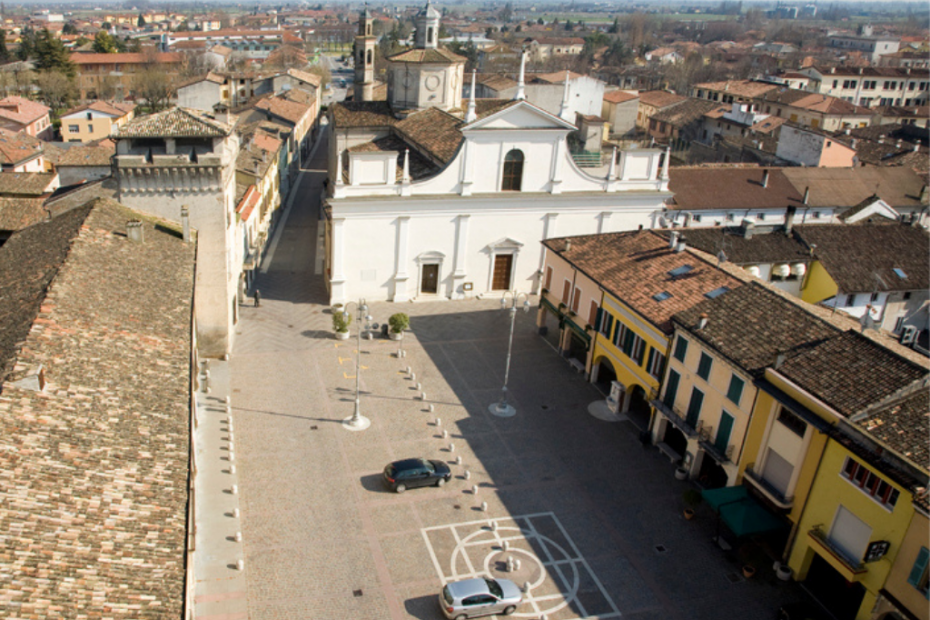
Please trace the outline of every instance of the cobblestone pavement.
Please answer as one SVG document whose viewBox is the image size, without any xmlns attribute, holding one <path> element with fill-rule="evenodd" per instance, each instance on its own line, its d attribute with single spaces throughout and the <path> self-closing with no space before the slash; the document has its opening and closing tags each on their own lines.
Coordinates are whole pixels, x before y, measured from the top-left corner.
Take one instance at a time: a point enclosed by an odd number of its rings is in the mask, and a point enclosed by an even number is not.
<svg viewBox="0 0 930 620">
<path fill-rule="evenodd" d="M 321 274 L 314 274 L 320 173 L 301 187 L 308 200 L 295 204 L 274 254 L 259 277 L 262 307 L 243 306 L 231 368 L 233 414 L 236 421 L 245 570 L 250 619 L 440 619 L 437 596 L 442 580 L 486 569 L 502 575 L 501 532 L 509 532 L 514 554 L 525 559 L 514 581 L 538 583 L 517 617 L 534 618 L 551 608 L 550 619 L 621 616 L 635 619 L 770 619 L 781 602 L 802 598 L 795 586 L 777 581 L 767 565 L 748 581 L 742 578 L 736 553 L 727 554 L 713 544 L 714 516 L 701 509 L 693 522 L 681 517 L 684 483 L 674 480 L 672 465 L 655 448 L 643 448 L 630 422 L 606 423 L 587 414 L 588 403 L 603 398 L 533 331 L 534 313 L 518 313 L 510 382 L 516 417 L 499 419 L 487 410 L 501 395 L 509 320 L 496 299 L 406 304 L 372 303 L 370 313 L 378 323 L 399 310 L 411 315 L 411 329 L 403 343 L 407 357 L 396 358 L 398 343 L 380 338 L 361 341 L 361 412 L 373 422 L 368 431 L 348 432 L 340 422 L 352 414 L 355 382 L 355 323 L 350 341 L 335 341 Z M 412 455 L 453 462 L 454 481 L 442 488 L 414 489 L 400 495 L 383 490 L 379 474 L 387 462 Z M 323 169 L 322 148 L 312 166 Z"/>
</svg>

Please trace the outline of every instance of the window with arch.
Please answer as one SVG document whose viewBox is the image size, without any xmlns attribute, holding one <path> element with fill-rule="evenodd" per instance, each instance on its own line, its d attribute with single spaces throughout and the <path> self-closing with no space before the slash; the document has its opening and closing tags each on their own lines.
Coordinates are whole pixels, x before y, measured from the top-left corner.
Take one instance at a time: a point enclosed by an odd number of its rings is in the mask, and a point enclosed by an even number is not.
<svg viewBox="0 0 930 620">
<path fill-rule="evenodd" d="M 517 149 L 513 149 L 505 156 L 502 181 L 502 191 L 521 191 L 524 157 L 523 152 Z"/>
<path fill-rule="evenodd" d="M 365 61 L 365 51 L 360 49 L 359 54 L 359 58 L 358 62 L 362 65 Z"/>
<path fill-rule="evenodd" d="M 434 29 L 431 27 L 429 27 L 428 30 L 427 42 L 430 43 L 434 43 Z"/>
<path fill-rule="evenodd" d="M 366 27 L 366 35 L 370 36 L 372 33 L 372 29 L 371 24 L 367 24 Z"/>
<path fill-rule="evenodd" d="M 367 64 L 371 64 L 372 62 L 372 50 L 369 49 L 367 52 Z"/>
</svg>

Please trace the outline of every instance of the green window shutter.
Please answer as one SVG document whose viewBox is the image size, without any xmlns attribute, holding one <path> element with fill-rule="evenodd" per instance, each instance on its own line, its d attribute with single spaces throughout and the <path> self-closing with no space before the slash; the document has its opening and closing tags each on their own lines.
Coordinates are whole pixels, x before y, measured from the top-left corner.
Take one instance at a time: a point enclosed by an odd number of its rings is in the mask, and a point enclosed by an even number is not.
<svg viewBox="0 0 930 620">
<path fill-rule="evenodd" d="M 685 357 L 687 352 L 688 342 L 683 337 L 679 335 L 676 344 L 674 353 L 674 357 L 680 362 L 684 362 Z"/>
<path fill-rule="evenodd" d="M 922 547 L 919 552 L 908 578 L 908 583 L 916 588 L 919 588 L 922 576 L 927 567 L 928 561 L 930 558 L 930 551 L 926 547 Z"/>
<path fill-rule="evenodd" d="M 739 405 L 739 404 L 744 386 L 744 381 L 734 374 L 731 379 L 727 394 L 727 398 L 736 404 Z"/>
<path fill-rule="evenodd" d="M 707 354 L 702 352 L 701 355 L 697 372 L 698 376 L 705 380 L 708 380 L 710 372 L 712 365 L 712 358 Z"/>
<path fill-rule="evenodd" d="M 725 454 L 728 446 L 734 420 L 733 416 L 724 411 L 721 414 L 721 418 L 714 445 L 720 453 Z"/>
<path fill-rule="evenodd" d="M 651 372 L 654 358 L 655 354 L 655 348 L 650 347 L 648 356 L 647 360 L 646 369 Z"/>
<path fill-rule="evenodd" d="M 603 315 L 603 309 L 599 307 L 596 312 L 596 315 L 594 328 L 595 332 L 600 330 L 601 323 Z"/>
<path fill-rule="evenodd" d="M 686 422 L 694 429 L 700 416 L 704 395 L 700 390 L 693 388 L 687 412 Z"/>
<path fill-rule="evenodd" d="M 675 370 L 670 370 L 669 373 L 664 396 L 663 401 L 669 408 L 673 407 L 677 396 L 677 392 L 679 384 L 680 376 Z"/>
</svg>

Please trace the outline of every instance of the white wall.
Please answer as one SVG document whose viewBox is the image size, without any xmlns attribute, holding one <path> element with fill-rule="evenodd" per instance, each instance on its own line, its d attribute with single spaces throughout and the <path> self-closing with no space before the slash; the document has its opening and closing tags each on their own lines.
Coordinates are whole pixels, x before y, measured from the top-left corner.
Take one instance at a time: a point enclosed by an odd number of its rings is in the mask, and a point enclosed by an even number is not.
<svg viewBox="0 0 930 620">
<path fill-rule="evenodd" d="M 213 112 L 214 105 L 221 102 L 221 85 L 211 81 L 203 80 L 178 89 L 178 106 Z"/>
<path fill-rule="evenodd" d="M 783 125 L 781 129 L 776 152 L 777 157 L 804 166 L 819 166 L 824 142 L 824 137 L 811 132 L 798 130 L 788 125 Z"/>
</svg>

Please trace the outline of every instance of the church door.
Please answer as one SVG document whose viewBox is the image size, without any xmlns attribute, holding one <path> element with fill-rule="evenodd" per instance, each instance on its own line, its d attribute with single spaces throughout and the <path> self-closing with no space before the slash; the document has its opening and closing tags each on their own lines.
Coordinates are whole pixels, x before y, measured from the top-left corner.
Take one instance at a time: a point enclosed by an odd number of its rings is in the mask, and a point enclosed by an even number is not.
<svg viewBox="0 0 930 620">
<path fill-rule="evenodd" d="M 438 291 L 438 280 L 439 264 L 426 264 L 422 266 L 421 289 L 421 293 L 428 294 L 436 294 Z"/>
<path fill-rule="evenodd" d="M 499 254 L 494 257 L 494 262 L 492 280 L 492 290 L 509 290 L 511 281 L 512 264 L 513 260 L 513 255 L 509 254 Z"/>
</svg>

